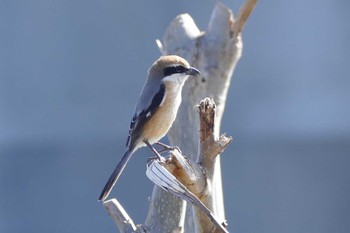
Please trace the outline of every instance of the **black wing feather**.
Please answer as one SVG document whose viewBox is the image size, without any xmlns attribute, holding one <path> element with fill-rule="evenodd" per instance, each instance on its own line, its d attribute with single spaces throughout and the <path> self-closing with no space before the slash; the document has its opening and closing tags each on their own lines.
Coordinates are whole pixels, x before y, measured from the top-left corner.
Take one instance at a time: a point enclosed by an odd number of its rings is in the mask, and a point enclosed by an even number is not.
<svg viewBox="0 0 350 233">
<path fill-rule="evenodd" d="M 126 146 L 129 147 L 129 150 L 132 150 L 135 145 L 134 144 L 137 140 L 139 137 L 143 127 L 148 120 L 156 111 L 161 103 L 164 97 L 165 93 L 165 85 L 161 83 L 160 88 L 158 91 L 154 96 L 150 105 L 148 108 L 142 111 L 137 115 L 137 113 L 135 113 L 132 120 L 130 124 L 129 133 L 129 137 L 128 135 Z"/>
</svg>

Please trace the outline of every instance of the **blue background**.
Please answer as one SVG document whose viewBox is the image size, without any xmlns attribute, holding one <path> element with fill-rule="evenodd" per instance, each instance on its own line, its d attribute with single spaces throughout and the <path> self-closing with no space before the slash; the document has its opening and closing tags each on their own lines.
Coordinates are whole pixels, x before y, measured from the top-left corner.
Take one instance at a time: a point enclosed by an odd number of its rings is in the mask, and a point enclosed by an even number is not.
<svg viewBox="0 0 350 233">
<path fill-rule="evenodd" d="M 205 30 L 215 1 L 162 1 L 74 0 L 38 0 L 32 1 L 0 0 L 0 232 L 117 232 L 116 227 L 97 199 L 102 187 L 122 153 L 133 108 L 145 79 L 147 69 L 160 54 L 154 41 L 162 36 L 169 23 L 178 14 L 186 12 L 191 13 L 201 30 Z M 349 0 L 260 1 L 248 21 L 243 33 L 244 49 L 232 80 L 221 130 L 234 137 L 234 141 L 222 156 L 224 192 L 227 218 L 231 232 L 338 233 L 350 233 L 350 110 L 349 106 L 350 96 L 350 33 Z M 136 223 L 143 223 L 147 212 L 148 198 L 153 186 L 145 176 L 145 162 L 150 153 L 142 148 L 133 158 L 113 193 L 120 201 Z M 244 1 L 226 1 L 225 2 L 236 14 Z"/>
</svg>

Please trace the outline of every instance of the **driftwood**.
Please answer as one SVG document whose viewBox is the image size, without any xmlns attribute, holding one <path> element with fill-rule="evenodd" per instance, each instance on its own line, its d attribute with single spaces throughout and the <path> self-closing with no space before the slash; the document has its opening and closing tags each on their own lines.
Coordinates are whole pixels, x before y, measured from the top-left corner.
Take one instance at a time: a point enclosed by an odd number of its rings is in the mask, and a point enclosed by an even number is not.
<svg viewBox="0 0 350 233">
<path fill-rule="evenodd" d="M 236 21 L 231 11 L 220 2 L 217 2 L 212 14 L 207 30 L 203 33 L 198 29 L 193 20 L 188 14 L 179 15 L 172 21 L 166 31 L 162 41 L 156 41 L 162 54 L 175 54 L 183 57 L 193 66 L 201 70 L 201 77 L 189 79 L 184 86 L 182 95 L 183 99 L 175 122 L 168 135 L 171 144 L 179 147 L 183 153 L 171 153 L 166 160 L 161 162 L 162 166 L 180 182 L 192 195 L 205 205 L 209 212 L 202 209 L 195 203 L 188 199 L 188 195 L 181 194 L 175 195 L 171 192 L 165 191 L 163 187 L 155 186 L 150 201 L 149 211 L 145 223 L 136 227 L 123 208 L 115 201 L 108 201 L 104 202 L 105 207 L 118 226 L 121 232 L 198 232 L 202 233 L 213 232 L 225 232 L 226 225 L 222 189 L 220 158 L 220 154 L 232 139 L 223 135 L 219 136 L 221 119 L 224 111 L 227 93 L 233 72 L 242 52 L 242 45 L 241 32 L 251 12 L 256 4 L 257 0 L 247 0 L 241 9 Z M 186 199 L 192 205 L 187 205 Z"/>
</svg>

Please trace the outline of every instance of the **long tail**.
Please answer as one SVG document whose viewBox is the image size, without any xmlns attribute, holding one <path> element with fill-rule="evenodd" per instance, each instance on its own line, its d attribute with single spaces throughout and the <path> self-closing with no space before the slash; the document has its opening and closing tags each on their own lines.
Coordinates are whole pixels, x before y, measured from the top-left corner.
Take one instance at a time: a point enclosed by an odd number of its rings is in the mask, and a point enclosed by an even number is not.
<svg viewBox="0 0 350 233">
<path fill-rule="evenodd" d="M 127 164 L 131 157 L 133 153 L 134 152 L 130 151 L 127 150 L 124 154 L 122 158 L 111 175 L 109 179 L 105 185 L 100 195 L 99 200 L 99 201 L 103 201 L 107 198 L 116 182 Z"/>
</svg>

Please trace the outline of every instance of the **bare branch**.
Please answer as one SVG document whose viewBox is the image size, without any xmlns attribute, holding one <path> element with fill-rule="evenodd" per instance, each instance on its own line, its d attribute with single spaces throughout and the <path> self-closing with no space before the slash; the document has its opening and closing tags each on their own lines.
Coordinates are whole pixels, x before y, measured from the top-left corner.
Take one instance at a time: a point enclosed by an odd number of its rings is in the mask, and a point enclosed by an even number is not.
<svg viewBox="0 0 350 233">
<path fill-rule="evenodd" d="M 219 154 L 223 152 L 223 151 L 232 140 L 232 137 L 226 137 L 225 134 L 221 135 L 218 139 L 214 133 L 215 129 L 216 106 L 214 100 L 209 98 L 204 98 L 200 103 L 199 108 L 198 106 L 199 111 L 200 127 L 200 151 L 197 159 L 202 166 L 207 170 L 206 174 L 208 175 L 213 174 L 213 170 L 214 168 L 213 164 L 216 158 Z"/>
<path fill-rule="evenodd" d="M 243 29 L 247 20 L 252 12 L 257 3 L 257 0 L 247 0 L 240 10 L 239 15 L 236 22 L 235 23 L 233 31 L 234 31 L 234 34 L 238 35 Z"/>
<path fill-rule="evenodd" d="M 104 202 L 103 203 L 103 204 L 107 211 L 110 216 L 116 224 L 118 227 L 120 232 L 127 233 L 143 233 L 147 232 L 141 227 L 143 226 L 135 226 L 134 222 L 133 221 L 129 216 L 120 203 L 115 199 L 111 199 Z"/>
</svg>

